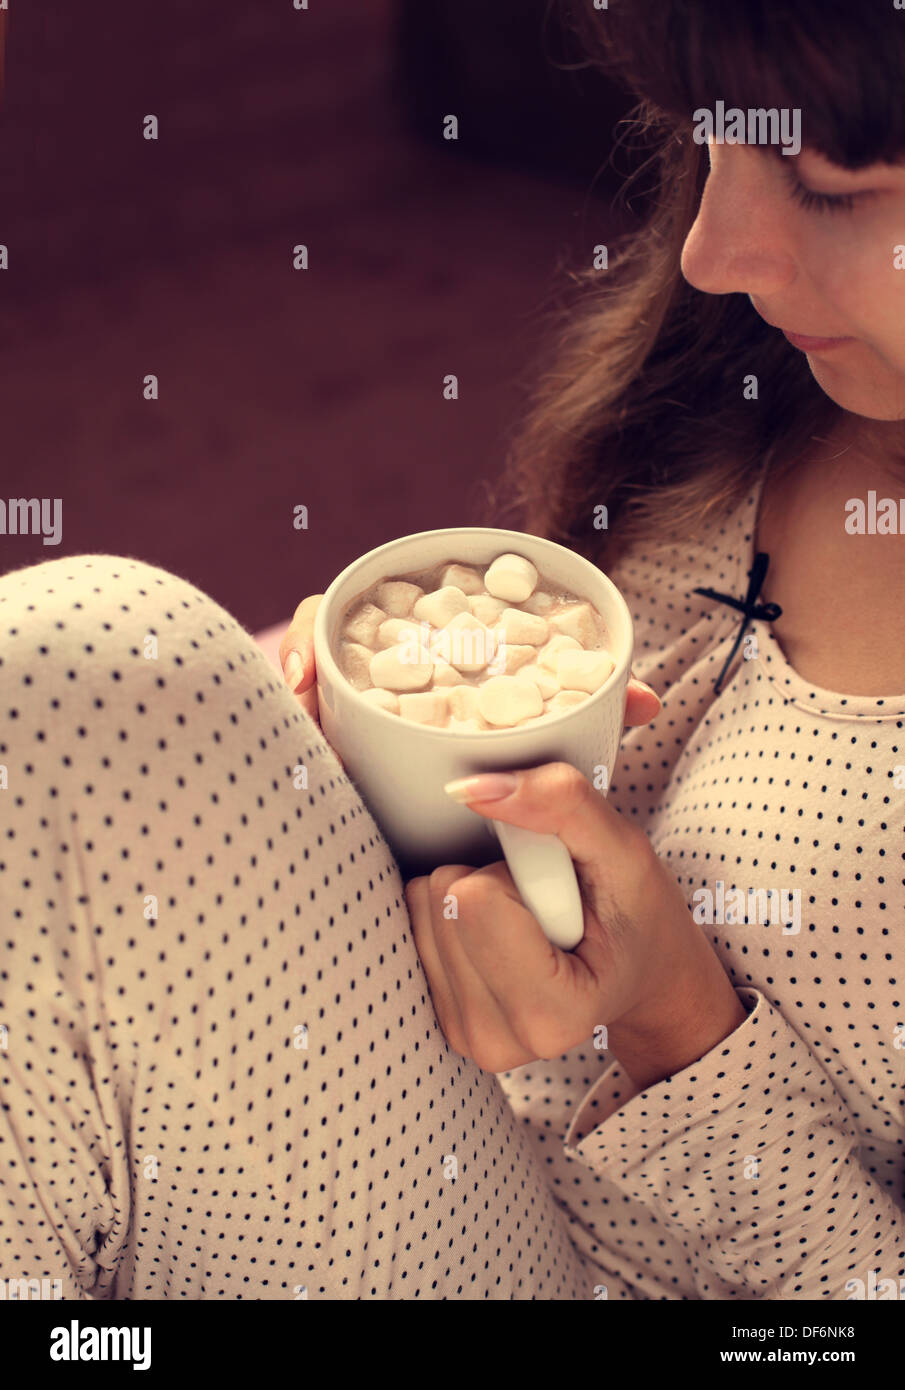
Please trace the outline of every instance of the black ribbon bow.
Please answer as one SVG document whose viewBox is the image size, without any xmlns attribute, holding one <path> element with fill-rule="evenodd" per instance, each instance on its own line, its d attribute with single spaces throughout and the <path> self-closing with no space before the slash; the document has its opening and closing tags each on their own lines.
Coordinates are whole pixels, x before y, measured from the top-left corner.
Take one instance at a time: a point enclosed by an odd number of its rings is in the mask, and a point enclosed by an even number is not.
<svg viewBox="0 0 905 1390">
<path fill-rule="evenodd" d="M 720 593 L 711 588 L 695 588 L 692 592 L 728 605 L 742 613 L 743 617 L 732 649 L 715 684 L 715 693 L 720 694 L 723 681 L 745 635 L 749 624 L 753 620 L 775 621 L 782 613 L 781 607 L 774 603 L 756 603 L 766 576 L 770 556 L 764 552 L 757 552 L 750 572 L 748 590 L 744 600 Z"/>
</svg>

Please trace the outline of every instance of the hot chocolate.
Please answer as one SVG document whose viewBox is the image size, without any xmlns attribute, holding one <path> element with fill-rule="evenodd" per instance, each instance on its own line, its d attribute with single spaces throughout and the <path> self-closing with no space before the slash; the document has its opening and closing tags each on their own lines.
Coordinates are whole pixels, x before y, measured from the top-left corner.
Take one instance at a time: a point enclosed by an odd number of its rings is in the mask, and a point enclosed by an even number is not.
<svg viewBox="0 0 905 1390">
<path fill-rule="evenodd" d="M 586 700 L 607 681 L 615 666 L 601 617 L 590 603 L 547 581 L 527 558 L 506 552 L 484 567 L 449 561 L 426 570 L 379 580 L 350 604 L 339 627 L 337 660 L 345 678 L 368 700 L 405 719 L 435 727 L 471 732 L 519 727 L 562 712 Z"/>
</svg>

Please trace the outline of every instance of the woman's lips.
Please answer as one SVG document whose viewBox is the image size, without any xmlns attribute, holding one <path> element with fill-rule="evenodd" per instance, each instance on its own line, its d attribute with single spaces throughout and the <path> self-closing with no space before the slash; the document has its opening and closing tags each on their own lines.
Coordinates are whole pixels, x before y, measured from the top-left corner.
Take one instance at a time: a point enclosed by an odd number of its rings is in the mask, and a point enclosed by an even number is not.
<svg viewBox="0 0 905 1390">
<path fill-rule="evenodd" d="M 794 347 L 806 352 L 813 352 L 824 351 L 841 344 L 855 340 L 851 336 L 839 337 L 827 337 L 798 334 L 784 329 L 767 318 L 751 299 L 752 306 L 761 318 L 770 326 L 778 329 Z"/>
<path fill-rule="evenodd" d="M 807 353 L 813 353 L 825 351 L 834 347 L 855 340 L 850 337 L 816 337 L 797 334 L 781 329 L 784 335 L 793 346 Z"/>
</svg>

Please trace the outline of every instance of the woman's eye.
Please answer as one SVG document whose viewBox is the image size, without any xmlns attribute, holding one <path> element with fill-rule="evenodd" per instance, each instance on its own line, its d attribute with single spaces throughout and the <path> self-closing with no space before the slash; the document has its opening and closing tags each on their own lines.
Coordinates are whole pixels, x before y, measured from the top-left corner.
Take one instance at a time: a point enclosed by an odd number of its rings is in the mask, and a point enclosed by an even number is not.
<svg viewBox="0 0 905 1390">
<path fill-rule="evenodd" d="M 810 210 L 826 211 L 835 210 L 842 210 L 851 211 L 855 204 L 855 195 L 847 194 L 832 195 L 824 194 L 805 188 L 799 181 L 795 179 L 793 190 L 793 195 L 801 205 Z"/>
<path fill-rule="evenodd" d="M 783 165 L 783 169 L 790 184 L 792 196 L 808 210 L 824 212 L 835 211 L 851 211 L 859 200 L 872 196 L 872 191 L 867 190 L 852 194 L 826 194 L 809 189 L 799 181 L 791 167 Z"/>
</svg>

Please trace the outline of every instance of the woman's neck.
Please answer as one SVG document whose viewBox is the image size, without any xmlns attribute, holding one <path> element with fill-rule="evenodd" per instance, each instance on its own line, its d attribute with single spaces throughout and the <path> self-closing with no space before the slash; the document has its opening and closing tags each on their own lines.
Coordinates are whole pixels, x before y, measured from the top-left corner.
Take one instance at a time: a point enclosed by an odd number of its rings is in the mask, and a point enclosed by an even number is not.
<svg viewBox="0 0 905 1390">
<path fill-rule="evenodd" d="M 784 611 L 772 628 L 792 667 L 809 683 L 843 694 L 879 697 L 905 693 L 905 607 L 900 600 L 905 587 L 905 535 L 877 524 L 879 498 L 905 499 L 905 458 L 901 422 L 859 422 L 869 428 L 854 429 L 846 420 L 833 437 L 817 442 L 800 465 L 766 477 L 755 531 L 757 548 L 769 552 L 770 562 L 761 600 L 778 603 Z M 855 530 L 847 523 L 854 507 L 867 518 L 867 525 Z"/>
<path fill-rule="evenodd" d="M 804 466 L 848 474 L 853 480 L 863 475 L 865 469 L 875 478 L 886 477 L 901 490 L 905 491 L 905 420 L 873 421 L 845 413 L 828 438 L 815 444 L 813 453 L 808 455 Z"/>
</svg>

